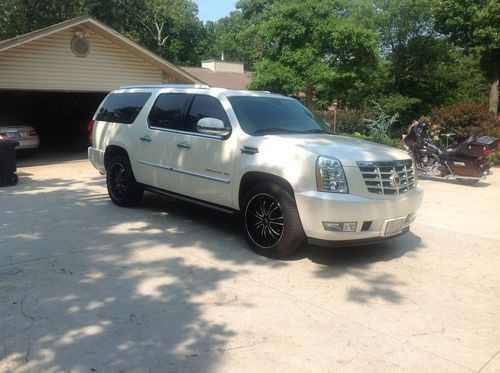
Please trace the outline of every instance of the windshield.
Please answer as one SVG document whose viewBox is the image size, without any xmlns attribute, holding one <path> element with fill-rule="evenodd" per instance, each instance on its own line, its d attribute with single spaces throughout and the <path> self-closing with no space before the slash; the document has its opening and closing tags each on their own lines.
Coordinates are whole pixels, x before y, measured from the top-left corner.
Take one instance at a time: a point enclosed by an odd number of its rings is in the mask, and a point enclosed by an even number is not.
<svg viewBox="0 0 500 373">
<path fill-rule="evenodd" d="M 246 133 L 252 135 L 262 135 L 276 133 L 331 133 L 328 125 L 312 112 L 306 108 L 296 100 L 276 97 L 234 96 L 228 97 L 240 124 Z"/>
</svg>

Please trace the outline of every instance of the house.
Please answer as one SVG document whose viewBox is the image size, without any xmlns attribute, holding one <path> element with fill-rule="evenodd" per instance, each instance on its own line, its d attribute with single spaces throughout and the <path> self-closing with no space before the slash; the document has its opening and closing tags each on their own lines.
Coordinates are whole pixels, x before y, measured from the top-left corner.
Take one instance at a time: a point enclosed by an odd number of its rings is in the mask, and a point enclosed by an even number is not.
<svg viewBox="0 0 500 373">
<path fill-rule="evenodd" d="M 217 87 L 240 90 L 247 89 L 252 77 L 251 73 L 245 71 L 243 63 L 211 59 L 213 60 L 208 60 L 202 61 L 202 67 L 182 67 L 183 70 L 192 76 L 210 86 Z"/>
<path fill-rule="evenodd" d="M 83 149 L 86 145 L 86 124 L 106 94 L 110 91 L 124 85 L 135 84 L 182 83 L 205 83 L 193 75 L 160 57 L 91 17 L 85 16 L 76 18 L 0 42 L 0 118 L 7 116 L 15 116 L 28 124 L 34 125 L 38 130 L 42 144 L 49 148 L 67 147 L 71 149 L 79 148 Z"/>
</svg>

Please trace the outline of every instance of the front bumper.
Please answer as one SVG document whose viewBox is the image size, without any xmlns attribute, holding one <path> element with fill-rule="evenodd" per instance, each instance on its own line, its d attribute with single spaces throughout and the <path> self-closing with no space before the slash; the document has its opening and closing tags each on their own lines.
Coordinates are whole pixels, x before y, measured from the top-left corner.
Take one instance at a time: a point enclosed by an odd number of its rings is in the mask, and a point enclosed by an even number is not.
<svg viewBox="0 0 500 373">
<path fill-rule="evenodd" d="M 39 138 L 31 138 L 27 139 L 12 139 L 20 144 L 16 148 L 16 150 L 20 150 L 37 149 L 39 146 L 40 141 Z"/>
<path fill-rule="evenodd" d="M 422 203 L 423 197 L 423 189 L 418 186 L 406 194 L 393 199 L 383 199 L 345 194 L 338 194 L 313 191 L 298 193 L 295 196 L 303 228 L 307 237 L 311 240 L 331 241 L 335 243 L 356 240 L 365 240 L 369 241 L 392 238 L 393 236 L 384 237 L 384 233 L 388 220 L 399 218 L 407 218 L 402 234 L 408 229 Z M 357 226 L 355 232 L 338 232 L 325 230 L 322 222 L 356 222 Z M 367 222 L 371 222 L 366 230 Z"/>
</svg>

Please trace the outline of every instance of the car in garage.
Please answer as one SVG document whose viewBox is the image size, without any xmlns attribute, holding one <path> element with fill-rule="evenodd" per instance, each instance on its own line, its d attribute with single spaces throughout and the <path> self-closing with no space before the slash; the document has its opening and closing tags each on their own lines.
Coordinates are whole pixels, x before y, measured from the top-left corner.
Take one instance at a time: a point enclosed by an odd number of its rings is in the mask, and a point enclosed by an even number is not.
<svg viewBox="0 0 500 373">
<path fill-rule="evenodd" d="M 15 140 L 20 144 L 16 148 L 16 150 L 21 150 L 36 149 L 39 147 L 40 143 L 39 137 L 36 130 L 33 126 L 25 124 L 20 120 L 15 118 L 4 117 L 0 117 L 0 139 L 9 140 Z"/>
</svg>

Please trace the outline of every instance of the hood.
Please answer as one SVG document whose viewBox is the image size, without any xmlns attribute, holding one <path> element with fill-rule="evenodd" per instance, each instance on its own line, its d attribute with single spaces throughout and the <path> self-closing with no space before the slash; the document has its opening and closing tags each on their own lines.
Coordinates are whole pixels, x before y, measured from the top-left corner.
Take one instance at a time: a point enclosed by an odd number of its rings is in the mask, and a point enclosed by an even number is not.
<svg viewBox="0 0 500 373">
<path fill-rule="evenodd" d="M 320 156 L 328 156 L 333 157 L 341 161 L 342 165 L 346 167 L 357 167 L 357 161 L 387 161 L 408 159 L 412 158 L 405 151 L 392 147 L 375 143 L 370 141 L 342 136 L 323 134 L 306 134 L 302 135 L 270 135 L 265 137 L 275 137 L 281 146 L 285 145 L 297 147 Z"/>
</svg>

